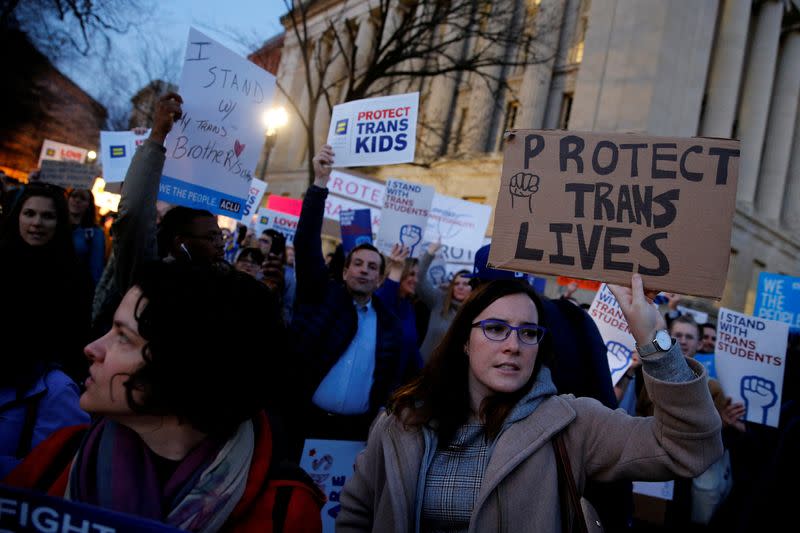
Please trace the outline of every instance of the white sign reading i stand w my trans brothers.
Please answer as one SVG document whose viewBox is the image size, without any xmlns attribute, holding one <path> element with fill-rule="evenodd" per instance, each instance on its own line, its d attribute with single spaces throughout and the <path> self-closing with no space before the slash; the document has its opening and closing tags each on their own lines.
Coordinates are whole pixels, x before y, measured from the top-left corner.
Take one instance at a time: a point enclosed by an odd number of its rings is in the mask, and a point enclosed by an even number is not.
<svg viewBox="0 0 800 533">
<path fill-rule="evenodd" d="M 335 167 L 371 166 L 414 162 L 416 131 L 419 97 L 419 92 L 405 94 L 353 101 L 338 105 L 333 108 L 327 143 L 331 145 L 335 154 Z"/>
<path fill-rule="evenodd" d="M 399 242 L 410 249 L 410 257 L 419 257 L 423 250 L 422 242 L 435 192 L 434 187 L 407 182 L 399 180 L 389 179 L 386 184 L 383 208 L 381 212 L 380 225 L 376 241 L 376 246 L 383 254 L 389 254 L 393 246 Z"/>
<path fill-rule="evenodd" d="M 185 60 L 180 83 L 183 115 L 166 138 L 166 160 L 160 185 L 159 199 L 171 203 L 208 211 L 240 220 L 250 187 L 250 182 L 260 154 L 263 141 L 263 128 L 259 119 L 272 101 L 275 88 L 275 77 L 244 58 L 239 56 L 197 30 L 190 28 Z"/>
<path fill-rule="evenodd" d="M 732 398 L 733 402 L 742 402 L 746 409 L 745 420 L 777 428 L 780 414 L 789 325 L 785 323 L 742 314 L 722 307 L 718 315 L 717 338 L 715 353 L 716 373 L 725 393 Z"/>
</svg>

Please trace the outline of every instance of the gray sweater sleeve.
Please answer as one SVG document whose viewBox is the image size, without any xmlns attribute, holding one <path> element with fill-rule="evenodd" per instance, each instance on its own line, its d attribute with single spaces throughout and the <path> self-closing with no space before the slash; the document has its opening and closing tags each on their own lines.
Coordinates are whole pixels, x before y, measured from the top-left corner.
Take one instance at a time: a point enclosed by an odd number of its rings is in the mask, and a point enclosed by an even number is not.
<svg viewBox="0 0 800 533">
<path fill-rule="evenodd" d="M 643 368 L 649 375 L 662 381 L 677 383 L 690 381 L 698 376 L 691 369 L 681 351 L 678 343 L 673 338 L 671 348 L 663 352 L 657 352 L 646 357 L 642 357 Z"/>
<path fill-rule="evenodd" d="M 419 261 L 417 294 L 428 307 L 430 309 L 435 309 L 444 295 L 438 287 L 434 287 L 430 281 L 427 273 L 434 258 L 434 256 L 425 251 Z"/>
</svg>

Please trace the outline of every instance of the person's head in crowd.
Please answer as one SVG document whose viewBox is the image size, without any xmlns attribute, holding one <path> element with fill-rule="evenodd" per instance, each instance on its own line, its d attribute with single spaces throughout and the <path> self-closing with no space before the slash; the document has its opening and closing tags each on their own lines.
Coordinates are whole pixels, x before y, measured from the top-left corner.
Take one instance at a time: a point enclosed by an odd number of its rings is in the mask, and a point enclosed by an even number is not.
<svg viewBox="0 0 800 533">
<path fill-rule="evenodd" d="M 210 212 L 181 206 L 177 206 L 169 210 L 162 219 L 158 234 L 158 247 L 160 256 L 165 257 L 169 256 L 182 261 L 186 260 L 198 263 L 207 263 L 221 261 L 224 256 L 224 238 L 216 219 Z"/>
<path fill-rule="evenodd" d="M 342 273 L 342 278 L 346 287 L 356 300 L 366 301 L 370 298 L 377 288 L 383 276 L 385 269 L 385 260 L 382 254 L 373 245 L 364 243 L 357 246 L 346 256 Z"/>
<path fill-rule="evenodd" d="M 90 228 L 96 226 L 96 209 L 95 200 L 92 192 L 87 189 L 71 189 L 68 195 L 68 206 L 70 221 L 73 226 L 77 226 L 85 228 Z"/>
<path fill-rule="evenodd" d="M 28 184 L 20 195 L 11 211 L 4 221 L 0 236 L 0 244 L 4 249 L 9 247 L 20 248 L 31 247 L 35 249 L 52 250 L 59 254 L 73 255 L 72 237 L 67 206 L 63 189 L 45 184 Z"/>
<path fill-rule="evenodd" d="M 287 266 L 294 266 L 295 258 L 295 251 L 294 246 L 290 245 L 286 245 L 286 254 L 285 258 Z"/>
<path fill-rule="evenodd" d="M 146 433 L 173 426 L 197 434 L 230 438 L 241 423 L 252 417 L 265 405 L 265 383 L 276 377 L 270 373 L 269 362 L 273 359 L 252 351 L 248 336 L 230 335 L 232 331 L 261 331 L 279 345 L 284 335 L 277 302 L 265 287 L 254 279 L 225 265 L 196 265 L 178 262 L 155 262 L 146 265 L 135 284 L 125 295 L 114 315 L 113 327 L 107 334 L 88 345 L 84 351 L 91 362 L 90 377 L 80 401 L 81 407 L 89 413 L 107 417 L 136 431 L 147 442 Z M 236 364 L 224 364 L 225 354 L 236 354 Z M 280 346 L 270 344 L 275 353 L 281 353 Z"/>
<path fill-rule="evenodd" d="M 402 298 L 412 298 L 416 293 L 416 289 L 418 281 L 418 272 L 419 274 L 418 260 L 414 258 L 407 258 L 403 265 L 403 271 L 401 277 L 399 289 L 399 296 Z"/>
<path fill-rule="evenodd" d="M 702 330 L 695 320 L 689 314 L 684 314 L 674 319 L 670 325 L 670 335 L 678 341 L 682 352 L 685 357 L 694 357 L 701 345 Z"/>
<path fill-rule="evenodd" d="M 551 342 L 546 333 L 546 319 L 540 298 L 529 284 L 518 280 L 498 280 L 483 284 L 466 300 L 456 315 L 447 333 L 432 355 L 420 377 L 398 391 L 393 397 L 393 406 L 400 413 L 407 409 L 414 414 L 411 423 L 415 425 L 438 420 L 441 442 L 448 442 L 457 428 L 466 422 L 473 413 L 485 422 L 487 437 L 492 438 L 496 436 L 510 411 L 531 388 L 542 366 L 551 364 L 553 356 Z"/>
<path fill-rule="evenodd" d="M 246 273 L 255 278 L 258 274 L 265 259 L 264 255 L 259 248 L 253 247 L 249 247 L 241 250 L 234 264 L 234 266 L 238 271 Z"/>
<path fill-rule="evenodd" d="M 702 334 L 700 351 L 704 353 L 711 353 L 715 352 L 716 346 L 716 326 L 711 323 L 705 323 L 701 325 Z"/>
<path fill-rule="evenodd" d="M 474 256 L 473 272 L 469 275 L 471 288 L 475 289 L 483 283 L 490 281 L 519 279 L 525 281 L 528 279 L 527 275 L 510 271 L 495 269 L 488 266 L 488 259 L 491 245 L 487 244 L 478 249 Z"/>
<path fill-rule="evenodd" d="M 272 236 L 267 232 L 270 230 L 264 230 L 261 234 L 258 239 L 258 245 L 260 249 L 265 256 L 269 254 L 272 244 Z"/>
<path fill-rule="evenodd" d="M 472 286 L 470 285 L 469 270 L 459 270 L 453 277 L 448 286 L 442 308 L 442 316 L 447 317 L 452 303 L 461 303 L 468 298 L 472 291 Z"/>
</svg>

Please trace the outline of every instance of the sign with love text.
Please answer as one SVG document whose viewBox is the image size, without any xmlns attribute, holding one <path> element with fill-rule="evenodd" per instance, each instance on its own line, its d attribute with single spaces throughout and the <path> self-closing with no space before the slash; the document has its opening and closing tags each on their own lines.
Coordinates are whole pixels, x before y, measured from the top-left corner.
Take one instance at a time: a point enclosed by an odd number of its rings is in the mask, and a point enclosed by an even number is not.
<svg viewBox="0 0 800 533">
<path fill-rule="evenodd" d="M 348 102 L 333 107 L 327 143 L 335 150 L 335 167 L 370 166 L 414 162 L 417 116 L 419 101 L 419 92 L 406 94 L 366 99 Z"/>
<path fill-rule="evenodd" d="M 183 99 L 183 114 L 167 137 L 165 144 L 167 157 L 160 185 L 159 199 L 171 203 L 210 211 L 214 214 L 240 219 L 248 196 L 250 182 L 260 154 L 264 135 L 260 118 L 271 103 L 275 87 L 275 78 L 263 69 L 232 52 L 195 29 L 190 28 L 185 60 L 180 83 L 180 92 Z"/>
<path fill-rule="evenodd" d="M 260 236 L 264 230 L 273 229 L 283 234 L 286 238 L 286 245 L 292 245 L 299 220 L 298 216 L 280 212 L 269 209 L 261 208 L 256 212 L 255 235 Z"/>
<path fill-rule="evenodd" d="M 41 168 L 42 161 L 46 160 L 61 161 L 70 161 L 80 163 L 85 163 L 88 152 L 87 149 L 46 139 L 44 139 L 39 158 L 38 164 Z"/>
<path fill-rule="evenodd" d="M 517 130 L 511 131 L 505 146 L 500 191 L 496 207 L 489 264 L 492 268 L 567 276 L 629 285 L 632 272 L 642 274 L 646 288 L 720 299 L 724 288 L 729 261 L 731 228 L 734 213 L 740 149 L 739 141 L 705 138 L 668 138 L 631 134 Z M 698 213 L 714 213 L 699 222 Z"/>
</svg>

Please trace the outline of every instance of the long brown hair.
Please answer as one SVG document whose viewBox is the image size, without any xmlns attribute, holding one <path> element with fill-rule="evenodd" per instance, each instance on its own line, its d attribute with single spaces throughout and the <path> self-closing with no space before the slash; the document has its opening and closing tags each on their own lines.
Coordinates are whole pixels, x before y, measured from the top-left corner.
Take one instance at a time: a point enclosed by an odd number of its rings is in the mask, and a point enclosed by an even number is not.
<svg viewBox="0 0 800 533">
<path fill-rule="evenodd" d="M 440 443 L 445 444 L 451 440 L 456 430 L 468 420 L 471 413 L 468 383 L 469 361 L 463 349 L 471 334 L 473 320 L 491 304 L 502 297 L 521 293 L 529 296 L 536 306 L 540 325 L 546 326 L 546 319 L 540 298 L 531 286 L 521 280 L 496 280 L 483 285 L 472 293 L 459 310 L 445 336 L 435 350 L 418 378 L 396 391 L 390 403 L 392 409 L 403 421 L 407 427 L 421 426 L 435 420 Z M 540 343 L 531 378 L 521 389 L 512 393 L 497 393 L 484 399 L 479 412 L 487 437 L 492 440 L 499 432 L 505 419 L 516 404 L 530 390 L 542 365 L 549 365 L 553 357 L 552 342 L 546 334 Z"/>
<path fill-rule="evenodd" d="M 441 313 L 442 317 L 447 317 L 449 313 L 451 305 L 453 301 L 453 294 L 456 281 L 459 276 L 469 275 L 470 271 L 466 270 L 459 270 L 453 277 L 450 282 L 444 299 Z"/>
</svg>

